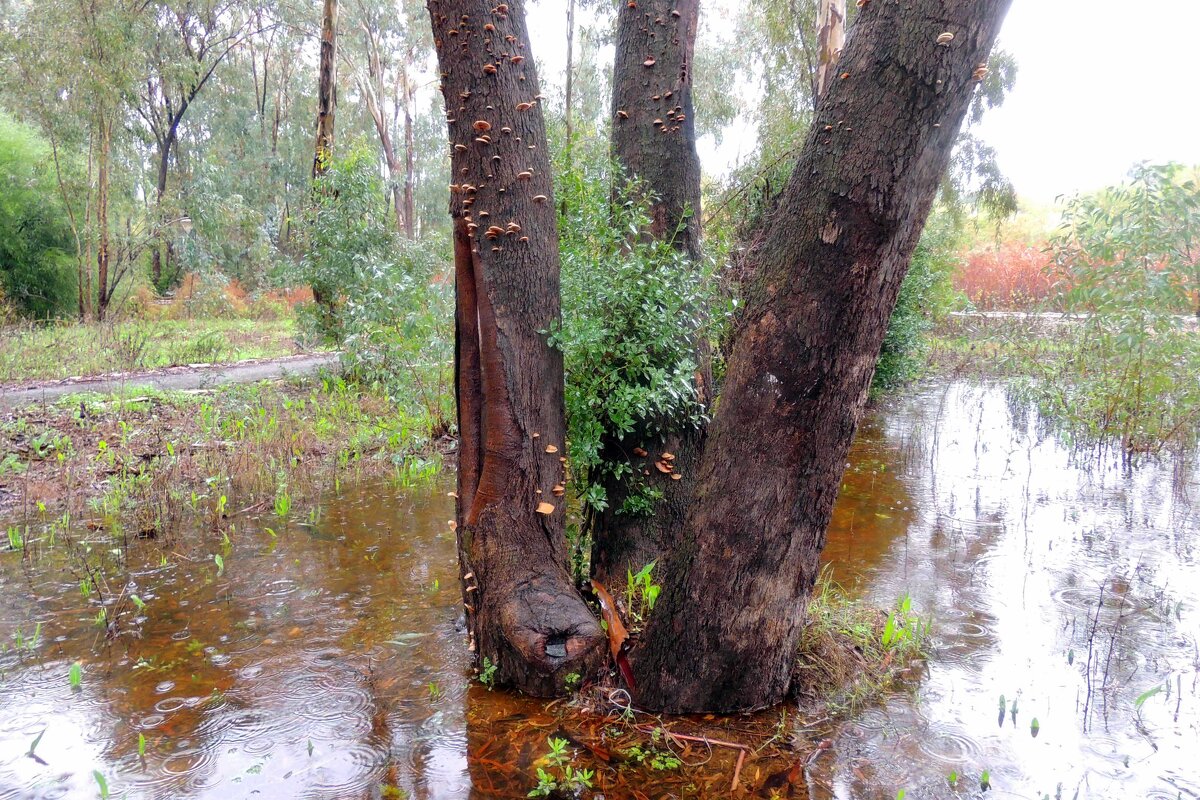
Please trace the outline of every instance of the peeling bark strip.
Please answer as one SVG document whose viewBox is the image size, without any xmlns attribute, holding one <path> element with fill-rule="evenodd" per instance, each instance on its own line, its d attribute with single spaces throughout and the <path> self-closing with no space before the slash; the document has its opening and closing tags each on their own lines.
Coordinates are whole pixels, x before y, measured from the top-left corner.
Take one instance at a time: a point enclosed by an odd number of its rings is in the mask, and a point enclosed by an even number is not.
<svg viewBox="0 0 1200 800">
<path fill-rule="evenodd" d="M 692 92 L 694 53 L 699 0 L 641 0 L 634 5 L 619 4 L 613 86 L 613 155 L 628 175 L 638 177 L 651 197 L 651 236 L 666 239 L 696 262 L 701 258 L 700 213 L 700 164 L 696 148 Z M 683 525 L 703 434 L 700 430 L 670 435 L 664 441 L 605 442 L 605 460 L 630 459 L 637 473 L 649 473 L 646 479 L 664 494 L 652 516 L 636 518 L 617 514 L 627 495 L 626 483 L 616 479 L 605 481 L 609 507 L 592 519 L 592 566 L 595 577 L 607 586 L 624 586 L 629 569 L 635 572 L 649 562 L 659 559 Z M 675 454 L 679 481 L 655 468 L 654 462 L 663 451 Z M 706 353 L 697 353 L 699 390 L 703 393 L 712 382 Z M 649 455 L 637 458 L 632 449 L 636 444 L 647 448 Z"/>
<path fill-rule="evenodd" d="M 823 95 L 832 77 L 845 42 L 846 26 L 846 0 L 820 0 L 817 21 L 819 60 L 816 79 L 817 84 L 816 91 L 817 97 Z"/>
<path fill-rule="evenodd" d="M 785 699 L 805 612 L 846 457 L 865 398 L 891 310 L 975 86 L 977 68 L 986 61 L 1010 0 L 873 0 L 862 9 L 839 63 L 840 72 L 823 97 L 797 166 L 752 258 L 756 267 L 735 339 L 717 415 L 710 429 L 685 530 L 665 567 L 664 590 L 632 661 L 643 706 L 670 711 L 737 711 L 767 707 Z"/>
<path fill-rule="evenodd" d="M 565 476 L 565 428 L 562 357 L 543 336 L 560 318 L 558 245 L 547 142 L 536 76 L 528 43 L 523 3 L 429 0 L 429 8 L 441 73 L 452 152 L 451 214 L 455 224 L 457 397 L 462 442 L 456 519 L 468 625 L 477 656 L 497 664 L 496 680 L 538 696 L 563 692 L 567 674 L 593 675 L 604 663 L 606 637 L 574 587 L 567 568 L 563 505 L 552 492 Z"/>
</svg>

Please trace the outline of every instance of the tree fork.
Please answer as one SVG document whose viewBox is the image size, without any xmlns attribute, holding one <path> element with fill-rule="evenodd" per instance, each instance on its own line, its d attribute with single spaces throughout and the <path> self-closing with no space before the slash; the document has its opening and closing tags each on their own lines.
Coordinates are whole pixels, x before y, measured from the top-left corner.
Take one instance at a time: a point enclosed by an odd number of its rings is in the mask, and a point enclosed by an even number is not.
<svg viewBox="0 0 1200 800">
<path fill-rule="evenodd" d="M 756 267 L 735 336 L 719 409 L 709 431 L 686 524 L 665 566 L 663 594 L 631 659 L 643 706 L 670 711 L 741 711 L 767 707 L 785 699 L 796 657 L 796 646 L 848 450 L 863 406 L 891 310 L 972 95 L 1010 2 L 1005 0 L 872 0 L 860 13 L 839 62 L 839 72 L 821 100 L 797 165 L 750 258 Z"/>
<path fill-rule="evenodd" d="M 548 344 L 547 333 L 560 319 L 558 243 L 546 136 L 522 3 L 430 0 L 429 9 L 440 67 L 452 152 L 451 214 L 454 219 L 456 287 L 456 386 L 462 443 L 456 517 L 464 602 L 475 655 L 497 665 L 496 681 L 539 696 L 563 693 L 568 675 L 592 676 L 604 665 L 606 637 L 576 589 L 566 565 L 565 506 L 553 491 L 565 478 L 565 423 L 562 356 Z"/>
</svg>

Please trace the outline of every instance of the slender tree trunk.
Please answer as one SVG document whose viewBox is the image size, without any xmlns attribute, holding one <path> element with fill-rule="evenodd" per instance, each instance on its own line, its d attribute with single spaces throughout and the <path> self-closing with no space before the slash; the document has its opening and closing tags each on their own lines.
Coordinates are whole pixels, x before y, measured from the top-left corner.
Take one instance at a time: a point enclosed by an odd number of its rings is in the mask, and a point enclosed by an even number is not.
<svg viewBox="0 0 1200 800">
<path fill-rule="evenodd" d="M 166 137 L 159 145 L 157 178 L 156 183 L 155 208 L 157 230 L 151 253 L 151 275 L 153 287 L 157 291 L 161 291 L 165 288 L 162 281 L 163 269 L 163 243 L 161 239 L 164 224 L 163 213 L 163 203 L 166 192 L 171 151 L 177 137 L 178 121 L 174 120 L 171 125 Z"/>
<path fill-rule="evenodd" d="M 895 299 L 980 74 L 1010 0 L 873 0 L 860 14 L 839 63 L 841 72 L 821 101 L 797 166 L 753 253 L 754 274 L 735 336 L 718 412 L 710 427 L 685 528 L 666 564 L 662 596 L 631 659 L 643 706 L 672 711 L 739 711 L 765 707 L 784 700 L 795 664 L 796 646 L 845 462 Z"/>
<path fill-rule="evenodd" d="M 318 115 L 314 161 L 312 174 L 315 179 L 324 173 L 332 156 L 336 102 L 336 35 L 338 8 L 338 0 L 324 0 L 323 11 L 319 71 L 318 104 Z"/>
<path fill-rule="evenodd" d="M 575 34 L 575 14 L 576 0 L 568 0 L 567 21 L 567 42 L 565 88 L 565 105 L 564 114 L 567 166 L 569 170 L 572 162 L 573 126 L 572 114 L 573 98 L 573 46 Z"/>
<path fill-rule="evenodd" d="M 415 150 L 413 112 L 415 86 L 411 84 L 405 69 L 403 80 L 404 103 L 403 108 L 404 121 L 405 163 L 403 199 L 404 217 L 404 233 L 409 240 L 416 239 L 415 189 Z"/>
<path fill-rule="evenodd" d="M 96 316 L 99 321 L 104 321 L 109 302 L 109 280 L 110 248 L 108 218 L 110 154 L 111 146 L 111 124 L 108 120 L 107 115 L 101 112 L 100 119 L 100 142 L 97 177 L 97 224 L 98 234 L 97 257 L 97 293 Z"/>
<path fill-rule="evenodd" d="M 428 0 L 452 146 L 451 212 L 455 230 L 457 402 L 461 435 L 457 527 L 468 626 L 476 655 L 497 666 L 496 679 L 538 696 L 563 692 L 567 675 L 591 676 L 604 664 L 605 636 L 573 585 L 568 569 L 564 530 L 565 504 L 556 493 L 564 478 L 565 430 L 562 357 L 542 332 L 553 328 L 560 318 L 558 246 L 547 141 L 522 0 L 497 5 L 491 0 Z"/>
<path fill-rule="evenodd" d="M 846 23 L 846 0 L 819 0 L 817 21 L 818 59 L 816 82 L 816 93 L 818 98 L 824 94 L 836 69 L 837 63 L 845 43 Z"/>
<path fill-rule="evenodd" d="M 694 52 L 699 0 L 641 0 L 632 8 L 622 4 L 619 9 L 613 87 L 613 155 L 629 177 L 638 179 L 651 200 L 651 236 L 669 241 L 696 262 L 701 258 L 700 222 L 700 164 L 696 148 L 692 92 Z M 632 517 L 618 513 L 629 491 L 622 480 L 605 480 L 608 508 L 591 519 L 593 577 L 610 587 L 624 583 L 628 573 L 656 560 L 669 548 L 671 536 L 682 528 L 703 431 L 674 432 L 652 441 L 638 435 L 604 442 L 604 460 L 630 459 L 637 475 L 642 475 L 664 494 L 652 517 Z M 702 401 L 706 402 L 711 380 L 707 354 L 698 344 L 696 384 Z M 661 473 L 654 466 L 664 452 L 674 455 L 676 471 L 682 481 Z M 640 458 L 634 453 L 640 448 L 649 454 Z"/>
</svg>

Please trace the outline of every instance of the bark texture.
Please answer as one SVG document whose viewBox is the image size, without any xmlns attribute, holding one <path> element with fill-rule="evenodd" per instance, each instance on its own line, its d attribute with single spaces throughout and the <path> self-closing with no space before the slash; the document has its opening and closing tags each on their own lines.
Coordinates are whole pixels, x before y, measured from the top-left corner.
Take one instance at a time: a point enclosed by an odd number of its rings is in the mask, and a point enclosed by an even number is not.
<svg viewBox="0 0 1200 800">
<path fill-rule="evenodd" d="M 313 169 L 312 173 L 314 178 L 323 174 L 331 158 L 334 138 L 336 102 L 336 46 L 338 7 L 338 0 L 324 0 L 322 22 L 319 70 L 318 101 L 318 115 Z"/>
<path fill-rule="evenodd" d="M 684 530 L 666 564 L 663 593 L 632 660 L 643 706 L 670 711 L 738 711 L 767 707 L 785 699 L 795 658 L 795 648 L 845 462 L 892 308 L 975 86 L 1010 0 L 872 0 L 860 13 L 840 60 L 839 75 L 824 95 L 796 168 L 751 257 L 755 274 L 736 333 L 718 410 L 709 432 Z"/>
<path fill-rule="evenodd" d="M 619 7 L 613 86 L 613 155 L 629 177 L 637 177 L 651 199 L 651 237 L 666 239 L 696 262 L 701 256 L 700 225 L 700 165 L 696 148 L 692 94 L 694 49 L 698 17 L 698 0 L 642 0 L 633 7 L 623 4 Z M 605 484 L 609 507 L 591 520 L 593 575 L 601 583 L 612 588 L 622 586 L 630 569 L 634 573 L 669 549 L 672 536 L 682 528 L 703 431 L 688 431 L 649 441 L 606 441 L 605 460 L 626 459 L 664 496 L 651 517 L 629 517 L 617 513 L 628 494 L 624 483 L 612 479 Z M 699 352 L 696 382 L 703 401 L 711 383 L 706 353 Z M 659 472 L 654 465 L 664 452 L 674 455 L 679 482 Z M 648 451 L 648 457 L 635 456 L 636 446 Z"/>
<path fill-rule="evenodd" d="M 497 666 L 496 680 L 535 695 L 562 693 L 568 674 L 593 675 L 604 663 L 606 637 L 574 587 L 568 569 L 564 529 L 565 503 L 554 491 L 565 478 L 565 426 L 562 354 L 549 346 L 545 333 L 560 319 L 558 242 L 546 135 L 522 3 L 430 0 L 429 7 L 441 73 L 452 152 L 451 214 L 454 220 L 456 287 L 456 385 L 461 438 L 456 522 L 468 627 L 474 652 Z"/>
<path fill-rule="evenodd" d="M 695 35 L 698 21 L 698 0 L 641 0 L 632 6 L 620 3 L 614 68 L 613 121 L 613 152 L 628 174 L 639 177 L 655 197 L 652 234 L 661 239 L 670 238 L 694 259 L 700 258 L 700 165 L 696 149 L 692 92 Z"/>
</svg>

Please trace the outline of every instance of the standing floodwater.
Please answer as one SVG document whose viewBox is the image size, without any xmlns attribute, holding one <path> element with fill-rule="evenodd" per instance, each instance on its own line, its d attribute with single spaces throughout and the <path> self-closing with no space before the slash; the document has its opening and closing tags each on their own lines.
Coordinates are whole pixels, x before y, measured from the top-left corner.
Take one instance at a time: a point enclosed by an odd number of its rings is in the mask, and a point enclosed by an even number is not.
<svg viewBox="0 0 1200 800">
<path fill-rule="evenodd" d="M 58 531 L 52 547 L 34 524 L 22 550 L 0 556 L 0 798 L 99 797 L 101 780 L 113 798 L 522 797 L 535 785 L 534 764 L 559 729 L 552 708 L 469 683 L 464 637 L 457 628 L 460 604 L 446 486 L 405 493 L 381 481 L 328 495 L 310 522 L 236 516 L 221 530 L 208 522 L 165 543 L 134 540 L 119 546 L 106 532 Z M 1200 797 L 1200 713 L 1197 696 L 1200 571 L 1195 560 L 1197 476 L 1176 460 L 1123 469 L 1119 461 L 1072 450 L 1008 402 L 1002 390 L 954 383 L 927 385 L 876 410 L 862 423 L 825 553 L 837 580 L 881 607 L 906 593 L 933 622 L 933 654 L 913 692 L 859 713 L 832 731 L 833 747 L 781 794 L 850 798 L 973 796 L 986 770 L 996 797 Z M 581 764 L 597 770 L 596 786 L 635 786 L 645 797 L 728 795 L 727 761 L 663 771 L 580 752 Z M 750 761 L 743 782 L 756 797 L 772 792 Z"/>
</svg>

